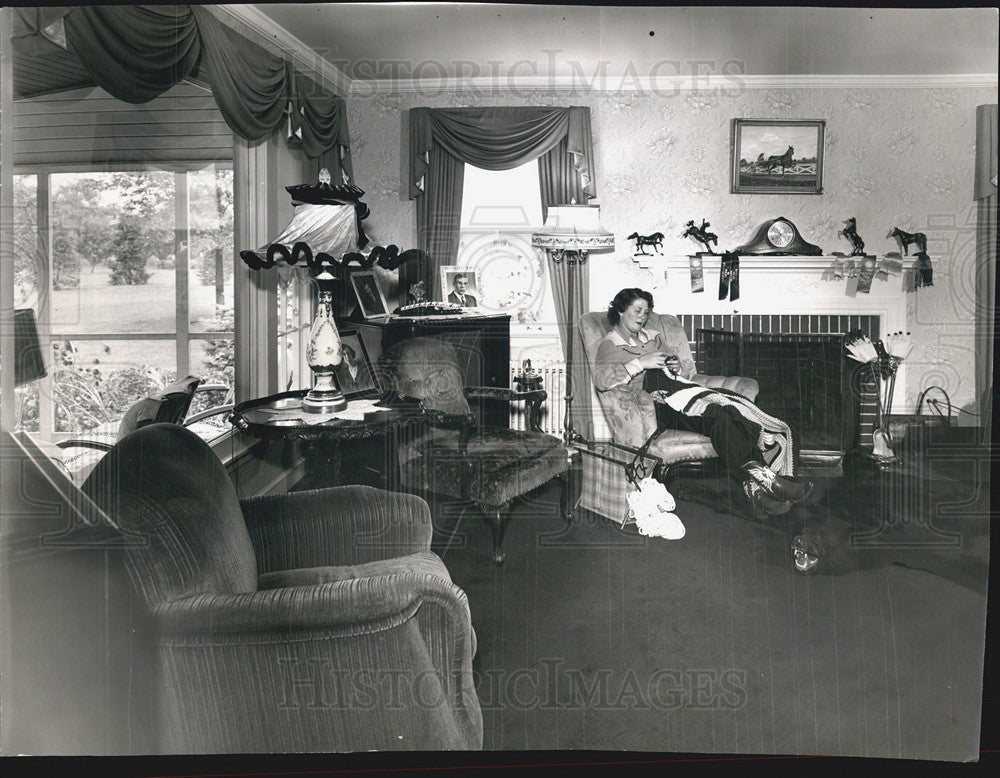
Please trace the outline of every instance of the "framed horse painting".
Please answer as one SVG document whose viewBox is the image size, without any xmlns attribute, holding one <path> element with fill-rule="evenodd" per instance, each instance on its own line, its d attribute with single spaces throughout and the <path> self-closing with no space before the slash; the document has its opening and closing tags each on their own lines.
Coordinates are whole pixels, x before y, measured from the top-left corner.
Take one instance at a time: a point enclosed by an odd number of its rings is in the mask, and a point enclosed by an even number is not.
<svg viewBox="0 0 1000 778">
<path fill-rule="evenodd" d="M 822 194 L 825 120 L 783 120 L 733 119 L 732 138 L 731 192 L 743 194 Z"/>
</svg>

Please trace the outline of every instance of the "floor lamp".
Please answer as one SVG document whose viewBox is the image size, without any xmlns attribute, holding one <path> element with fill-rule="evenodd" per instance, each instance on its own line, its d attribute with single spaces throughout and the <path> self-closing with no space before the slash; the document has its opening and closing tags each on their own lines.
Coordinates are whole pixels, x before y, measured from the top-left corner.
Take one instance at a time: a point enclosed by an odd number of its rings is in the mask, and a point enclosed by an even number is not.
<svg viewBox="0 0 1000 778">
<path fill-rule="evenodd" d="M 599 220 L 599 205 L 571 205 L 549 206 L 546 221 L 540 231 L 532 234 L 531 241 L 533 247 L 544 249 L 554 264 L 567 263 L 568 329 L 565 408 L 563 437 L 566 444 L 584 440 L 573 428 L 571 412 L 573 355 L 575 331 L 574 290 L 577 268 L 586 263 L 590 252 L 612 250 L 614 246 L 614 234 L 603 228 Z"/>
</svg>

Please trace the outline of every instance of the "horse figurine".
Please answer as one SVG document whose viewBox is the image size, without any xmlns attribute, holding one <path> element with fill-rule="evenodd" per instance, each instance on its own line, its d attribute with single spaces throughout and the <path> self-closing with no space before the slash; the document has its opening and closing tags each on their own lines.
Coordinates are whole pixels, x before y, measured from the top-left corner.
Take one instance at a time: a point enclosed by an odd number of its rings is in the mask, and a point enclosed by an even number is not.
<svg viewBox="0 0 1000 778">
<path fill-rule="evenodd" d="M 858 234 L 855 217 L 850 217 L 844 223 L 845 225 L 844 229 L 838 232 L 838 236 L 842 236 L 851 241 L 853 248 L 851 256 L 858 256 L 863 255 L 864 246 L 864 242 Z"/>
<path fill-rule="evenodd" d="M 926 253 L 926 235 L 922 233 L 908 233 L 895 227 L 885 236 L 888 238 L 895 238 L 903 250 L 904 255 L 908 255 L 908 248 L 911 243 L 916 243 L 919 253 Z"/>
<path fill-rule="evenodd" d="M 636 249 L 635 256 L 649 254 L 643 249 L 647 246 L 652 246 L 658 254 L 663 241 L 664 236 L 661 232 L 656 232 L 646 237 L 633 232 L 627 239 L 635 241 Z"/>
<path fill-rule="evenodd" d="M 791 167 L 793 163 L 793 156 L 794 150 L 791 144 L 783 155 L 773 155 L 768 157 L 764 164 L 769 172 L 774 168 L 779 166 L 785 169 Z"/>
<path fill-rule="evenodd" d="M 703 244 L 708 254 L 716 254 L 712 249 L 711 243 L 717 243 L 718 239 L 717 235 L 706 230 L 711 226 L 709 222 L 703 219 L 700 227 L 695 226 L 693 219 L 687 222 L 685 231 L 680 237 L 690 237 L 696 241 Z"/>
</svg>

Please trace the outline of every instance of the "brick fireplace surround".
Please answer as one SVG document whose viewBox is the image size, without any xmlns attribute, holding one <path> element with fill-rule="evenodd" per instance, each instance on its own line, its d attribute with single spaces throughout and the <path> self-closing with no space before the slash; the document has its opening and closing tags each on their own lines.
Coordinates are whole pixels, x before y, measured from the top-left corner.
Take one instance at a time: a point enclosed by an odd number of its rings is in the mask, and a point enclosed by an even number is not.
<svg viewBox="0 0 1000 778">
<path fill-rule="evenodd" d="M 873 336 L 906 329 L 906 291 L 913 262 L 904 260 L 904 272 L 873 280 L 870 293 L 857 293 L 857 278 L 833 279 L 833 268 L 837 257 L 786 256 L 782 257 L 740 257 L 740 299 L 733 301 L 718 299 L 720 259 L 712 257 L 703 258 L 705 292 L 692 293 L 688 257 L 657 259 L 649 270 L 663 280 L 652 290 L 658 311 L 676 314 L 684 325 L 698 361 L 699 330 L 723 330 L 749 335 L 752 343 L 791 342 L 801 339 L 788 336 L 812 336 L 801 341 L 831 341 L 857 327 Z M 870 437 L 875 415 L 874 397 L 863 383 L 859 402 L 857 387 L 850 393 L 855 406 L 842 409 L 853 416 L 854 428 L 844 441 L 846 447 Z M 818 459 L 838 465 L 843 452 L 825 442 L 812 446 L 807 438 L 802 448 L 803 460 Z M 898 412 L 906 392 L 906 366 L 904 362 L 897 379 L 893 412 Z M 854 372 L 855 362 L 844 362 L 848 373 Z M 604 419 L 594 419 L 601 427 Z M 602 429 L 594 430 L 600 439 Z M 790 354 L 800 353 L 793 346 Z M 758 377 L 744 370 L 743 375 Z"/>
</svg>

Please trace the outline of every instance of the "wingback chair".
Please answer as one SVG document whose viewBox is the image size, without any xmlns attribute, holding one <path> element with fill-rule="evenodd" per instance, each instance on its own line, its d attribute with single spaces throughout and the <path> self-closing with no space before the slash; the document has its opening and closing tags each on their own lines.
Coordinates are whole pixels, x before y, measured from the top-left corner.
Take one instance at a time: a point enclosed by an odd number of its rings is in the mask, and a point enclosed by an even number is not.
<svg viewBox="0 0 1000 778">
<path fill-rule="evenodd" d="M 482 714 L 471 676 L 475 642 L 467 599 L 430 547 L 431 521 L 427 504 L 417 497 L 356 485 L 259 497 L 241 501 L 223 465 L 196 434 L 177 424 L 152 424 L 126 435 L 98 464 L 81 488 L 133 542 L 125 548 L 124 565 L 152 632 L 150 639 L 160 752 L 287 752 L 482 748 Z"/>
<path fill-rule="evenodd" d="M 621 386 L 597 394 L 615 443 L 634 449 L 641 447 L 654 432 L 657 426 L 653 400 L 648 393 Z M 665 480 L 673 466 L 688 462 L 700 462 L 716 459 L 717 455 L 708 437 L 691 431 L 665 430 L 649 445 L 648 453 L 661 461 L 660 479 Z M 686 331 L 678 318 L 672 315 L 651 312 L 645 325 L 646 329 L 661 333 L 666 352 L 675 354 L 680 360 L 683 374 L 693 370 L 695 366 Z M 600 342 L 612 327 L 605 312 L 589 312 L 577 321 L 590 367 L 593 372 Z M 732 390 L 752 400 L 756 398 L 759 388 L 756 380 L 742 377 L 695 374 L 692 380 L 706 387 Z"/>
<path fill-rule="evenodd" d="M 572 518 L 574 484 L 569 474 L 570 453 L 558 438 L 535 429 L 523 431 L 479 424 L 470 410 L 469 399 L 489 399 L 505 402 L 522 400 L 537 404 L 547 397 L 543 389 L 521 392 L 505 388 L 464 386 L 454 345 L 434 337 L 419 337 L 397 342 L 380 357 L 378 369 L 381 383 L 398 396 L 419 401 L 426 409 L 437 413 L 438 424 L 430 434 L 406 445 L 399 455 L 403 488 L 427 495 L 441 495 L 475 503 L 492 531 L 494 560 L 498 564 L 504 561 L 502 546 L 513 500 L 557 477 L 562 478 L 561 513 L 568 523 Z M 530 410 L 526 415 L 536 427 L 538 414 Z"/>
</svg>

